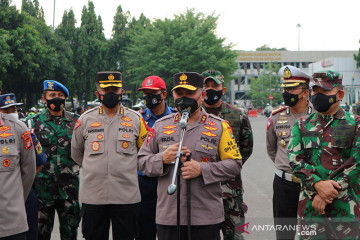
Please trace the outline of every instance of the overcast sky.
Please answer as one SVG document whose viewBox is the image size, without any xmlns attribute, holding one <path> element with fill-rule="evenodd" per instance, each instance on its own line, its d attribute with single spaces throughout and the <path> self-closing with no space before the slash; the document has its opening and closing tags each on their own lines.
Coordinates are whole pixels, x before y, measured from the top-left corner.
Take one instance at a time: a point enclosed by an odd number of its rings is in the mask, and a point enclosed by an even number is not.
<svg viewBox="0 0 360 240">
<path fill-rule="evenodd" d="M 121 4 L 123 11 L 130 11 L 131 15 L 138 18 L 142 11 L 145 16 L 151 19 L 173 18 L 173 15 L 185 12 L 187 8 L 194 8 L 196 12 L 219 15 L 217 31 L 217 36 L 226 38 L 226 43 L 234 43 L 234 49 L 243 50 L 254 50 L 258 47 L 266 44 L 274 48 L 286 48 L 294 51 L 298 51 L 298 32 L 300 28 L 300 50 L 359 50 L 360 33 L 359 0 L 305 0 L 299 1 L 287 0 L 178 0 L 93 0 L 96 14 L 101 15 L 106 38 L 110 38 L 116 9 Z M 60 23 L 65 10 L 73 9 L 78 25 L 80 25 L 82 8 L 87 4 L 88 0 L 56 0 L 55 27 Z M 52 25 L 54 0 L 39 0 L 40 5 L 44 8 L 46 24 Z M 20 10 L 21 0 L 12 0 Z M 302 27 L 298 28 L 298 22 Z"/>
</svg>

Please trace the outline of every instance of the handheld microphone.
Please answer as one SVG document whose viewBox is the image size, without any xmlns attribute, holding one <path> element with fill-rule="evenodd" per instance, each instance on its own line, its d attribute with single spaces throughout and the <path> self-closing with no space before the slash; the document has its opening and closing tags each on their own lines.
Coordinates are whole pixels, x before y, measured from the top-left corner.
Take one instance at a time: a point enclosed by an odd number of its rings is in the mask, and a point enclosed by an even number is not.
<svg viewBox="0 0 360 240">
<path fill-rule="evenodd" d="M 186 129 L 187 123 L 191 114 L 189 110 L 187 109 L 185 109 L 181 111 L 180 127 L 184 129 L 185 127 Z"/>
</svg>

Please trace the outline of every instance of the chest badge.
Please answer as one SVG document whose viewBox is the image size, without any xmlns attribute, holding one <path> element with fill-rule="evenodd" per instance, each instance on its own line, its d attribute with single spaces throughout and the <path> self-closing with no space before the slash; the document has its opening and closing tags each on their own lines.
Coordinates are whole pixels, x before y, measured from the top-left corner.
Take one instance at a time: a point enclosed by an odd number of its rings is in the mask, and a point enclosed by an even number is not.
<svg viewBox="0 0 360 240">
<path fill-rule="evenodd" d="M 165 149 L 169 148 L 169 144 L 165 145 L 162 147 Z"/>
<path fill-rule="evenodd" d="M 130 135 L 126 134 L 121 135 L 125 138 L 130 138 Z"/>
<path fill-rule="evenodd" d="M 212 121 L 207 124 L 210 126 L 215 126 L 217 124 L 213 121 Z"/>
<path fill-rule="evenodd" d="M 204 132 L 205 131 L 201 132 L 202 134 L 207 136 L 210 137 L 215 137 L 218 135 L 211 132 L 212 131 Z"/>
<path fill-rule="evenodd" d="M 172 129 L 177 127 L 174 125 L 167 125 L 169 126 L 165 126 L 162 128 L 167 129 Z"/>
<path fill-rule="evenodd" d="M 213 149 L 213 147 L 206 145 L 201 145 L 204 149 L 208 151 Z"/>
<path fill-rule="evenodd" d="M 123 148 L 126 149 L 129 147 L 129 143 L 127 142 L 123 142 L 122 145 Z"/>
<path fill-rule="evenodd" d="M 3 166 L 7 168 L 8 167 L 12 164 L 11 163 L 10 159 L 4 159 L 3 162 Z"/>
<path fill-rule="evenodd" d="M 98 140 L 102 140 L 103 139 L 103 135 L 102 134 L 98 134 L 97 137 Z"/>
<path fill-rule="evenodd" d="M 217 127 L 210 126 L 204 125 L 203 127 L 208 130 L 210 131 L 214 131 L 218 129 Z"/>
<path fill-rule="evenodd" d="M 123 126 L 128 127 L 132 127 L 133 125 L 134 124 L 126 123 L 128 122 L 122 123 L 123 122 L 119 123 Z"/>
<path fill-rule="evenodd" d="M 284 139 L 283 138 L 280 142 L 280 144 L 284 149 L 286 147 L 286 143 Z"/>
<path fill-rule="evenodd" d="M 129 122 L 133 120 L 127 116 L 123 117 L 121 117 L 122 120 L 126 122 Z"/>
<path fill-rule="evenodd" d="M 98 142 L 93 142 L 91 145 L 93 151 L 98 151 L 100 148 L 100 143 Z"/>
<path fill-rule="evenodd" d="M 174 130 L 169 130 L 171 129 L 164 131 L 162 132 L 167 135 L 172 135 L 170 134 L 177 132 Z"/>
<path fill-rule="evenodd" d="M 10 154 L 10 147 L 3 147 L 2 152 L 5 154 Z"/>
<path fill-rule="evenodd" d="M 201 162 L 208 162 L 210 160 L 206 157 L 205 157 L 201 159 Z"/>
<path fill-rule="evenodd" d="M 11 126 L 2 126 L 1 125 L 0 130 L 2 133 L 1 132 L 0 137 L 5 138 L 11 136 L 13 136 L 13 133 L 8 133 L 5 131 L 11 130 Z"/>
<path fill-rule="evenodd" d="M 102 124 L 96 121 L 89 126 L 93 127 L 100 127 Z"/>
</svg>

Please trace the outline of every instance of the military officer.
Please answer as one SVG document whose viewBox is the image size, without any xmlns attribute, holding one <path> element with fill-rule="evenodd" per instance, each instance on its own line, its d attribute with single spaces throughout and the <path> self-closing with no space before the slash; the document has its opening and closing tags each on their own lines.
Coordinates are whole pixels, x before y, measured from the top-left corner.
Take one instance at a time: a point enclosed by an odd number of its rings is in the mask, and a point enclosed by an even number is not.
<svg viewBox="0 0 360 240">
<path fill-rule="evenodd" d="M 25 202 L 27 218 L 28 225 L 29 229 L 26 233 L 26 239 L 38 239 L 37 231 L 38 232 L 38 200 L 34 191 L 32 187 Z M 19 120 L 19 115 L 16 107 L 23 105 L 23 103 L 17 103 L 15 95 L 12 93 L 0 95 L 0 99 L 5 99 L 0 101 L 0 112 L 16 120 Z M 31 129 L 31 137 L 33 144 L 35 152 L 36 158 L 36 172 L 39 172 L 41 170 L 42 166 L 47 160 L 45 155 L 42 149 L 42 147 L 34 132 Z"/>
<path fill-rule="evenodd" d="M 318 112 L 302 118 L 295 122 L 289 144 L 289 162 L 294 174 L 301 179 L 301 191 L 298 208 L 298 214 L 301 220 L 301 224 L 316 224 L 316 236 L 309 237 L 320 239 L 359 239 L 360 195 L 360 180 L 359 176 L 360 168 L 360 116 L 355 116 L 340 107 L 340 102 L 345 95 L 342 84 L 342 74 L 332 71 L 323 71 L 312 74 L 315 82 L 312 88 L 312 103 Z M 302 238 L 309 238 L 308 232 L 300 232 Z"/>
<path fill-rule="evenodd" d="M 96 80 L 96 94 L 102 105 L 82 114 L 75 127 L 72 142 L 72 158 L 82 166 L 83 172 L 80 193 L 80 200 L 82 204 L 82 231 L 86 240 L 106 240 L 109 236 L 110 220 L 112 224 L 113 239 L 134 239 L 136 231 L 137 204 L 141 201 L 137 173 L 137 153 L 147 135 L 148 128 L 140 113 L 122 106 L 121 99 L 124 92 L 122 88 L 122 74 L 118 72 L 98 72 Z"/>
<path fill-rule="evenodd" d="M 167 189 L 171 181 L 174 169 L 174 163 L 178 149 L 181 129 L 179 125 L 182 109 L 186 109 L 191 112 L 184 139 L 182 151 L 188 157 L 191 151 L 191 161 L 185 162 L 182 168 L 181 189 L 181 217 L 180 222 L 182 234 L 182 239 L 186 239 L 186 227 L 188 223 L 186 194 L 185 179 L 191 179 L 191 237 L 198 240 L 207 239 L 220 239 L 219 224 L 224 221 L 224 209 L 221 197 L 222 192 L 220 182 L 240 175 L 241 165 L 241 156 L 232 133 L 231 128 L 228 123 L 220 118 L 208 114 L 200 107 L 203 103 L 206 93 L 203 89 L 203 75 L 193 72 L 181 72 L 174 75 L 174 82 L 173 95 L 178 112 L 158 120 L 149 132 L 146 142 L 139 151 L 139 169 L 149 176 L 158 176 L 158 197 L 156 215 L 156 221 L 158 228 L 158 240 L 176 239 L 177 230 L 176 205 L 176 195 L 167 195 Z"/>
<path fill-rule="evenodd" d="M 141 202 L 139 208 L 139 236 L 135 239 L 140 240 L 156 240 L 156 225 L 155 220 L 157 196 L 157 184 L 158 180 L 157 177 L 149 177 L 145 175 L 140 171 L 138 171 L 139 177 L 139 184 L 141 196 Z M 138 91 L 142 91 L 146 106 L 148 107 L 143 110 L 139 110 L 150 129 L 154 125 L 155 121 L 176 111 L 173 108 L 168 106 L 165 101 L 167 94 L 165 83 L 163 79 L 157 76 L 149 76 L 143 81 L 142 86 Z"/>
<path fill-rule="evenodd" d="M 249 158 L 252 153 L 253 147 L 253 136 L 250 122 L 246 114 L 242 110 L 222 101 L 222 97 L 226 91 L 226 87 L 224 87 L 224 77 L 220 71 L 214 70 L 208 70 L 202 73 L 204 79 L 204 83 L 203 87 L 206 92 L 204 103 L 206 112 L 216 115 L 229 122 L 233 130 L 238 147 L 242 156 L 242 164 Z M 245 224 L 245 214 L 247 210 L 247 206 L 243 201 L 243 189 L 240 175 L 234 179 L 222 183 L 223 196 L 225 215 L 225 221 L 223 224 L 222 229 L 223 235 L 225 240 L 242 239 L 241 234 L 235 231 L 235 225 L 240 226 Z"/>
<path fill-rule="evenodd" d="M 275 174 L 273 184 L 273 212 L 275 225 L 296 225 L 297 221 L 297 204 L 300 192 L 300 183 L 299 179 L 293 176 L 287 157 L 287 145 L 289 141 L 291 130 L 296 120 L 302 116 L 308 115 L 313 112 L 313 105 L 308 101 L 309 89 L 309 83 L 312 77 L 299 69 L 290 65 L 286 65 L 279 70 L 279 74 L 283 77 L 283 95 L 285 106 L 280 107 L 272 111 L 272 116 L 268 119 L 266 135 L 267 151 L 268 155 L 275 165 Z M 277 229 L 276 233 L 277 239 L 294 239 L 296 228 L 287 228 Z"/>
<path fill-rule="evenodd" d="M 0 143 L 1 147 L 0 158 L 0 210 L 0 239 L 19 240 L 25 240 L 28 228 L 27 219 L 25 208 L 25 200 L 29 193 L 36 174 L 36 170 L 35 155 L 30 133 L 25 124 L 18 120 L 7 114 L 0 113 Z M 10 94 L 0 95 L 0 109 L 9 107 L 12 104 L 16 104 L 15 99 Z"/>
<path fill-rule="evenodd" d="M 34 115 L 31 119 L 31 125 L 40 142 L 47 157 L 47 161 L 42 169 L 38 174 L 35 180 L 35 191 L 38 197 L 39 211 L 38 239 L 50 239 L 53 227 L 55 210 L 56 210 L 59 218 L 61 239 L 77 239 L 77 230 L 80 219 L 80 205 L 78 200 L 79 178 L 79 166 L 72 159 L 70 155 L 70 143 L 74 127 L 78 116 L 64 109 L 66 99 L 69 95 L 68 89 L 62 84 L 54 80 L 45 80 L 43 83 L 43 94 L 42 99 L 46 104 L 47 108 L 44 112 Z"/>
</svg>

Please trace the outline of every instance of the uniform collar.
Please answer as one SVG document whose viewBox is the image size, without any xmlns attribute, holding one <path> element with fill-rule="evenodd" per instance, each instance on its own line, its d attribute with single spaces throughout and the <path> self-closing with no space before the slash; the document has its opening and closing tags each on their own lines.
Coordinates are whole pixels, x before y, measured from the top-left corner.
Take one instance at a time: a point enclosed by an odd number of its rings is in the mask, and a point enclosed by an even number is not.
<svg viewBox="0 0 360 240">
<path fill-rule="evenodd" d="M 149 120 L 147 119 L 153 118 L 157 120 L 158 119 L 160 119 L 148 108 L 147 107 L 144 111 L 144 120 Z M 171 112 L 171 110 L 165 102 L 165 110 L 163 114 L 159 115 L 160 116 L 166 116 L 170 114 Z"/>
<path fill-rule="evenodd" d="M 230 108 L 228 108 L 226 107 L 226 103 L 224 102 L 222 102 L 221 107 L 220 113 L 223 114 L 231 113 L 230 112 Z"/>
<path fill-rule="evenodd" d="M 48 109 L 45 109 L 44 113 L 45 119 L 45 121 L 52 121 L 52 120 L 54 116 L 51 115 Z M 63 113 L 61 116 L 58 117 L 60 117 L 65 121 L 70 121 L 70 116 L 71 116 L 64 108 Z"/>
<path fill-rule="evenodd" d="M 332 116 L 334 120 L 335 119 L 345 119 L 345 111 L 341 106 L 336 113 Z M 317 111 L 315 121 L 317 121 L 321 118 L 323 118 L 323 116 L 318 112 Z"/>
</svg>

